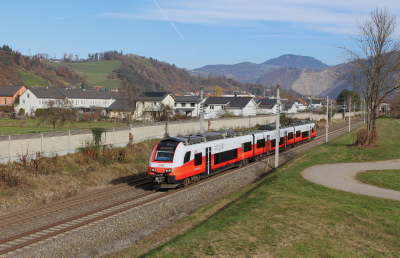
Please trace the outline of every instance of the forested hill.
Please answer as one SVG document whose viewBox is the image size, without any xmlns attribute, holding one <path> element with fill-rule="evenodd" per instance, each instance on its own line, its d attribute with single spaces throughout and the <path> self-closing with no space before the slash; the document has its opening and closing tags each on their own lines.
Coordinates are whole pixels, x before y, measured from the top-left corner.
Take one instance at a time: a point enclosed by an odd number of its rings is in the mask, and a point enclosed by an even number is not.
<svg viewBox="0 0 400 258">
<path fill-rule="evenodd" d="M 242 82 L 250 83 L 254 83 L 262 76 L 267 73 L 284 67 L 291 68 L 296 68 L 301 69 L 306 68 L 310 69 L 325 68 L 329 66 L 316 59 L 312 57 L 288 54 L 279 57 L 271 59 L 260 64 L 250 63 L 252 62 L 246 62 L 230 65 L 209 65 L 193 70 L 193 73 L 198 74 L 206 75 L 211 74 L 221 76 L 225 76 L 229 78 L 233 78 Z"/>
<path fill-rule="evenodd" d="M 206 92 L 212 92 L 217 85 L 225 89 L 225 92 L 233 94 L 235 91 L 244 90 L 259 94 L 263 91 L 261 85 L 241 83 L 234 79 L 228 79 L 224 76 L 204 76 L 192 75 L 189 71 L 155 59 L 131 54 L 124 55 L 120 52 L 114 51 L 109 51 L 98 53 L 88 55 L 88 59 L 83 59 L 73 58 L 72 53 L 68 56 L 65 54 L 63 59 L 58 63 L 48 58 L 49 55 L 43 54 L 37 54 L 32 57 L 23 56 L 18 52 L 13 50 L 7 46 L 2 46 L 0 53 L 0 85 L 13 84 L 15 85 L 20 84 L 28 86 L 83 86 L 87 87 L 99 85 L 109 88 L 111 87 L 115 88 L 127 84 L 136 85 L 139 90 L 157 91 L 168 90 L 178 93 L 184 93 L 192 91 L 198 91 L 202 85 Z"/>
<path fill-rule="evenodd" d="M 69 68 L 64 69 L 49 65 L 36 56 L 32 57 L 23 56 L 17 51 L 15 51 L 7 45 L 3 45 L 0 49 L 0 85 L 7 85 L 11 84 L 16 85 L 37 86 L 68 85 L 89 85 L 90 83 L 82 76 L 75 72 L 68 69 Z"/>
</svg>

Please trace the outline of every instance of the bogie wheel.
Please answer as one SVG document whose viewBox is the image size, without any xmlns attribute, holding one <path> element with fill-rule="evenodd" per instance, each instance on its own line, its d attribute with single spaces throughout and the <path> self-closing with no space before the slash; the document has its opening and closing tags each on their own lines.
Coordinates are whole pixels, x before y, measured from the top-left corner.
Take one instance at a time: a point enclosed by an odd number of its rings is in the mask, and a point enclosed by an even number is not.
<svg viewBox="0 0 400 258">
<path fill-rule="evenodd" d="M 190 178 L 185 178 L 187 179 L 184 179 L 183 183 L 183 187 L 185 187 L 190 184 L 190 180 L 191 182 Z"/>
</svg>

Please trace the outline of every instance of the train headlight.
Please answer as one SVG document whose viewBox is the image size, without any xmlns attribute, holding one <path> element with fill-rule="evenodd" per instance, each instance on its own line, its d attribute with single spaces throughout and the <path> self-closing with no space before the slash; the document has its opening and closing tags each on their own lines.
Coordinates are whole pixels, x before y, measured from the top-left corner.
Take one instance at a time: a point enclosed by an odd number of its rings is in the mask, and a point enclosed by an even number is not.
<svg viewBox="0 0 400 258">
<path fill-rule="evenodd" d="M 166 168 L 165 173 L 170 173 L 171 171 L 171 169 L 167 169 Z"/>
<path fill-rule="evenodd" d="M 156 170 L 157 169 L 153 168 L 152 167 L 151 172 L 156 172 Z"/>
</svg>

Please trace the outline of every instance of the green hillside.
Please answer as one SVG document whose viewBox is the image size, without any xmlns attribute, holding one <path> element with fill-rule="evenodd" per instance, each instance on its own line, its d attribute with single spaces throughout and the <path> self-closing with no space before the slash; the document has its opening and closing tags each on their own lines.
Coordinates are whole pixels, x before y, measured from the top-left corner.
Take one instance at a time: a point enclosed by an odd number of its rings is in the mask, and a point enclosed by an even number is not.
<svg viewBox="0 0 400 258">
<path fill-rule="evenodd" d="M 18 78 L 22 81 L 24 85 L 30 87 L 37 86 L 41 86 L 43 87 L 48 85 L 48 81 L 45 79 L 37 75 L 31 73 L 25 72 L 21 70 L 18 70 Z"/>
<path fill-rule="evenodd" d="M 62 67 L 66 67 L 70 70 L 76 71 L 79 74 L 84 77 L 93 85 L 100 85 L 107 88 L 113 88 L 121 86 L 121 81 L 118 79 L 109 79 L 108 75 L 113 71 L 120 68 L 123 61 L 117 60 L 110 61 L 106 60 L 102 61 L 79 63 L 62 63 Z M 48 63 L 57 67 L 59 66 L 59 63 Z"/>
</svg>

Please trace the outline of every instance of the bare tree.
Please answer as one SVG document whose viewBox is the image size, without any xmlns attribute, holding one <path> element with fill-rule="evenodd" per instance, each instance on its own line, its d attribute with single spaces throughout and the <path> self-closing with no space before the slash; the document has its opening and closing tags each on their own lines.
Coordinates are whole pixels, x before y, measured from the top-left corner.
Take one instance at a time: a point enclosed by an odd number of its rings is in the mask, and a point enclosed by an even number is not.
<svg viewBox="0 0 400 258">
<path fill-rule="evenodd" d="M 399 79 L 400 65 L 400 43 L 399 39 L 394 38 L 394 34 L 396 25 L 396 16 L 391 14 L 385 9 L 377 8 L 371 12 L 371 17 L 362 24 L 358 23 L 357 27 L 359 31 L 359 36 L 352 38 L 356 44 L 356 49 L 352 48 L 342 47 L 341 48 L 351 68 L 341 79 L 346 81 L 351 84 L 365 98 L 367 115 L 367 128 L 366 133 L 361 142 L 362 145 L 370 145 L 376 137 L 373 137 L 377 118 L 377 109 L 384 98 L 400 89 Z"/>
<path fill-rule="evenodd" d="M 68 121 L 73 121 L 76 116 L 76 111 L 73 107 L 71 102 L 69 100 L 65 99 L 59 99 L 55 100 L 50 100 L 46 102 L 45 107 L 46 107 L 43 112 L 42 116 L 42 120 L 45 120 L 51 122 L 53 126 L 54 130 L 56 126 L 58 123 L 61 127 L 63 127 L 64 123 Z"/>
<path fill-rule="evenodd" d="M 137 103 L 140 97 L 139 88 L 137 84 L 124 81 L 119 91 L 120 91 L 119 101 L 121 102 L 123 110 L 125 111 L 125 119 L 126 119 L 128 123 L 132 123 L 136 119 L 135 114 L 138 115 L 136 112 Z"/>
</svg>

